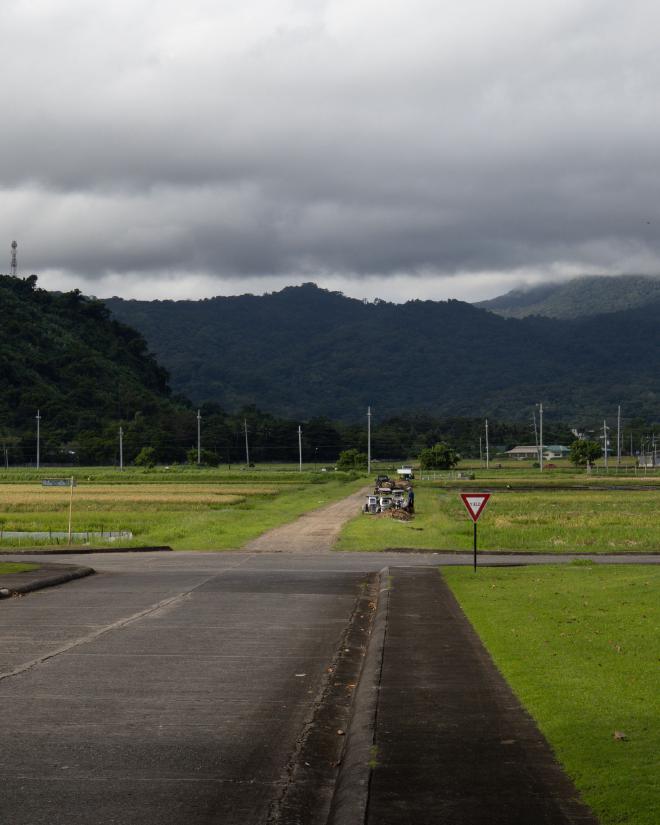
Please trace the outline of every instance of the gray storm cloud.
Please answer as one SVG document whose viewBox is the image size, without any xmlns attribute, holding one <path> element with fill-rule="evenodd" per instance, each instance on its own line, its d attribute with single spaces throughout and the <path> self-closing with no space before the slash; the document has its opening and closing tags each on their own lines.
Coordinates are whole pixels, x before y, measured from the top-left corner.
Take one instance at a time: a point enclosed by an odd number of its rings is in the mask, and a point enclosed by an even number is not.
<svg viewBox="0 0 660 825">
<path fill-rule="evenodd" d="M 660 272 L 659 64 L 655 34 L 660 26 L 660 8 L 648 0 L 527 3 L 514 0 L 465 0 L 457 2 L 346 0 L 244 0 L 240 2 L 90 2 L 86 0 L 18 0 L 4 4 L 0 16 L 4 40 L 14 46 L 0 90 L 5 125 L 0 163 L 0 220 L 7 242 L 18 237 L 20 261 L 31 271 L 43 272 L 49 287 L 80 285 L 98 294 L 191 296 L 274 287 L 309 278 L 363 297 L 378 293 L 381 276 L 397 275 L 387 293 L 393 297 L 483 297 L 519 283 L 586 272 Z"/>
</svg>

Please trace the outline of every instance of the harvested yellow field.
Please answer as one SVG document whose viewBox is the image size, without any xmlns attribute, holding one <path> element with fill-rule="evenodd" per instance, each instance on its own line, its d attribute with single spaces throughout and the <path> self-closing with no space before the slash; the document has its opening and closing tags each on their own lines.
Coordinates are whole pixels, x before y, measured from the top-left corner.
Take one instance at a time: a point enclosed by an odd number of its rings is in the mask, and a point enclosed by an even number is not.
<svg viewBox="0 0 660 825">
<path fill-rule="evenodd" d="M 215 507 L 222 505 L 229 506 L 243 502 L 250 496 L 275 495 L 278 491 L 276 487 L 252 486 L 239 487 L 226 485 L 155 484 L 104 485 L 85 484 L 74 487 L 73 496 L 76 507 L 88 507 L 99 505 L 104 509 L 128 506 L 170 505 L 207 506 Z M 68 504 L 71 492 L 68 487 L 44 487 L 34 484 L 0 485 L 0 512 L 20 509 L 49 510 Z"/>
</svg>

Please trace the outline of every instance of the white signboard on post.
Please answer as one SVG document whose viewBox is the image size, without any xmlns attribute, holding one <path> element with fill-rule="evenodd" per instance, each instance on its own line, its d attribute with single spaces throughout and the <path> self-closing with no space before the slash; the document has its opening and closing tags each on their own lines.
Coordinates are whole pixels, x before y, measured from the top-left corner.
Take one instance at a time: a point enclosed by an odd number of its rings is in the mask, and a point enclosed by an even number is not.
<svg viewBox="0 0 660 825">
<path fill-rule="evenodd" d="M 491 493 L 462 493 L 461 498 L 473 522 L 477 522 L 485 507 L 490 497 Z"/>
<path fill-rule="evenodd" d="M 473 554 L 474 552 L 473 562 L 475 573 L 477 568 L 477 522 L 486 506 L 491 494 L 489 493 L 461 493 L 460 495 L 463 502 L 473 523 L 474 531 Z"/>
</svg>

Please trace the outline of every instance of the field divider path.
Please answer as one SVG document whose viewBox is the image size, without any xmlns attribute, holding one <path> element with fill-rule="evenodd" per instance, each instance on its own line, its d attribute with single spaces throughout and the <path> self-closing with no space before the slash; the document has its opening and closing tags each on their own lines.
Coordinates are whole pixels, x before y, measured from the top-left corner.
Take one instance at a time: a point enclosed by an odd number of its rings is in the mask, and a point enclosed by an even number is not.
<svg viewBox="0 0 660 825">
<path fill-rule="evenodd" d="M 341 529 L 346 522 L 359 514 L 365 497 L 371 488 L 370 484 L 343 499 L 303 514 L 294 521 L 270 530 L 242 547 L 240 552 L 255 553 L 325 553 L 331 551 Z"/>
</svg>

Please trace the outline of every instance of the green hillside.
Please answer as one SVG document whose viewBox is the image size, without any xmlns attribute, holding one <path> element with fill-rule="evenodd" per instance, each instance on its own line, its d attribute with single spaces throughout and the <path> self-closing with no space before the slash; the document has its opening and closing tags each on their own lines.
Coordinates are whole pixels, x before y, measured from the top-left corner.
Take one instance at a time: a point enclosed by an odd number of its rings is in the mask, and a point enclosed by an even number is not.
<svg viewBox="0 0 660 825">
<path fill-rule="evenodd" d="M 220 297 L 199 301 L 126 301 L 114 298 L 107 302 L 116 317 L 140 329 L 161 362 L 170 372 L 174 388 L 195 401 L 213 400 L 231 411 L 252 403 L 286 417 L 326 416 L 352 422 L 372 403 L 381 417 L 418 411 L 444 416 L 489 416 L 512 420 L 527 419 L 532 406 L 539 400 L 560 419 L 578 422 L 609 415 L 622 400 L 631 414 L 655 421 L 660 401 L 660 352 L 657 321 L 658 306 L 574 321 L 537 318 L 507 319 L 462 302 L 413 301 L 400 305 L 384 302 L 366 303 L 308 284 L 261 296 Z"/>
<path fill-rule="evenodd" d="M 660 301 L 660 277 L 630 276 L 615 277 L 595 276 L 578 278 L 562 284 L 545 284 L 527 289 L 516 289 L 490 300 L 479 302 L 476 306 L 509 318 L 521 318 L 536 315 L 560 319 L 571 319 L 641 308 Z"/>
<path fill-rule="evenodd" d="M 309 285 L 262 297 L 221 298 L 198 302 L 111 302 L 114 311 L 141 325 L 146 337 L 112 317 L 103 303 L 78 293 L 50 293 L 37 287 L 36 280 L 0 276 L 0 375 L 4 392 L 0 398 L 0 461 L 15 464 L 34 463 L 36 456 L 36 411 L 41 410 L 41 464 L 117 464 L 119 426 L 124 428 L 124 461 L 129 464 L 144 447 L 152 448 L 157 462 L 183 462 L 197 439 L 197 404 L 169 392 L 167 375 L 148 350 L 160 345 L 178 374 L 177 390 L 191 392 L 200 403 L 205 458 L 232 465 L 244 463 L 246 423 L 253 462 L 298 461 L 298 424 L 302 424 L 303 461 L 333 463 L 343 448 L 366 449 L 366 405 L 373 405 L 372 449 L 375 458 L 406 458 L 441 440 L 447 440 L 465 455 L 478 455 L 484 415 L 489 418 L 491 443 L 508 446 L 532 441 L 531 409 L 541 399 L 546 409 L 545 438 L 560 443 L 570 439 L 569 426 L 596 427 L 624 401 L 627 433 L 644 433 L 643 419 L 657 422 L 659 358 L 655 309 L 620 313 L 580 322 L 561 322 L 544 319 L 507 320 L 460 302 L 363 303 Z"/>
<path fill-rule="evenodd" d="M 127 453 L 135 452 L 147 429 L 142 420 L 156 421 L 173 416 L 175 408 L 170 399 L 167 374 L 148 352 L 147 345 L 141 334 L 112 318 L 102 302 L 85 297 L 77 291 L 62 294 L 48 292 L 37 287 L 35 276 L 23 279 L 0 275 L 0 369 L 3 391 L 0 397 L 0 447 L 12 447 L 12 455 L 18 460 L 34 460 L 36 456 L 36 413 L 41 413 L 41 457 L 44 462 L 61 460 L 71 453 L 90 461 L 115 458 L 119 422 L 125 425 Z"/>
</svg>

